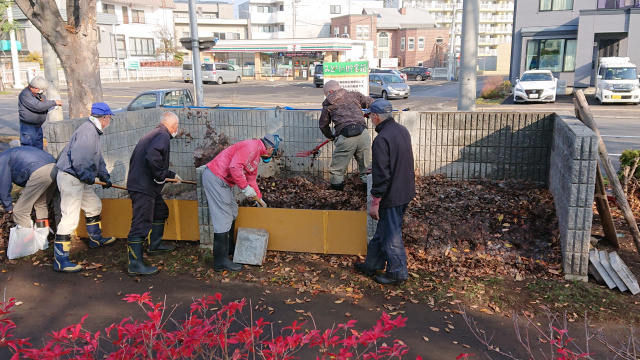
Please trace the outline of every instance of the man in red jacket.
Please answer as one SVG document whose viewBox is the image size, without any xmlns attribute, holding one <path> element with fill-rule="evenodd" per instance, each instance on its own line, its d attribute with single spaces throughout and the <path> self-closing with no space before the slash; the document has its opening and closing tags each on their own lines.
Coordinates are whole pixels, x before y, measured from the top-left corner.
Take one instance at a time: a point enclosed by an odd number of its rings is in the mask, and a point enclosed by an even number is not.
<svg viewBox="0 0 640 360">
<path fill-rule="evenodd" d="M 215 271 L 238 271 L 242 270 L 242 265 L 232 262 L 229 257 L 235 220 L 238 214 L 238 206 L 233 191 L 233 186 L 238 186 L 247 198 L 256 198 L 261 205 L 266 207 L 256 181 L 260 160 L 267 163 L 277 154 L 281 140 L 278 135 L 268 134 L 261 139 L 256 139 L 241 141 L 227 148 L 218 154 L 212 161 L 208 163 L 202 177 L 202 181 L 207 199 L 214 231 L 214 239 L 213 250 Z"/>
</svg>

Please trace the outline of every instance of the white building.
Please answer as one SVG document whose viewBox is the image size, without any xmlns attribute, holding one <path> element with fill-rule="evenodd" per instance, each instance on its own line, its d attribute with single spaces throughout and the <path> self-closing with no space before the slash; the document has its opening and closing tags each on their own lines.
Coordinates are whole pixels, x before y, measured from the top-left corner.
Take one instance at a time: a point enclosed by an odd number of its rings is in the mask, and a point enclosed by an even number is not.
<svg viewBox="0 0 640 360">
<path fill-rule="evenodd" d="M 117 57 L 121 60 L 125 59 L 148 60 L 155 60 L 158 49 L 162 47 L 162 38 L 174 37 L 173 9 L 175 5 L 173 0 L 102 0 L 97 3 L 98 12 L 116 15 L 117 23 L 108 32 L 117 45 L 118 52 Z"/>
<path fill-rule="evenodd" d="M 480 16 L 478 52 L 478 56 L 498 56 L 498 45 L 503 44 L 510 44 L 512 40 L 512 36 L 514 11 L 514 0 L 480 0 Z M 439 26 L 450 28 L 452 21 L 455 7 L 455 44 L 456 48 L 460 48 L 460 38 L 462 23 L 462 0 L 391 0 L 391 7 L 414 7 L 428 10 L 435 19 Z"/>
<path fill-rule="evenodd" d="M 364 8 L 383 8 L 383 0 L 362 1 L 322 0 L 250 0 L 238 5 L 239 17 L 243 19 L 249 19 L 250 25 L 249 33 L 251 39 L 319 38 L 330 37 L 331 18 L 349 14 L 361 14 Z"/>
</svg>

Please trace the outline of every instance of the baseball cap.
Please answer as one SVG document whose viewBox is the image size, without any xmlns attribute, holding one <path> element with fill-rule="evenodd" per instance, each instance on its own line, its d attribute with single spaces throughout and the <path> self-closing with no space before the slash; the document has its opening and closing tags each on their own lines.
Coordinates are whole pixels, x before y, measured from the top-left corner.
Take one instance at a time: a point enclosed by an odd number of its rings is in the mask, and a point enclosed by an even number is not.
<svg viewBox="0 0 640 360">
<path fill-rule="evenodd" d="M 372 104 L 369 109 L 365 109 L 365 113 L 371 113 L 382 114 L 391 113 L 393 110 L 391 103 L 388 100 L 384 99 L 376 99 Z"/>
<path fill-rule="evenodd" d="M 106 103 L 102 102 L 98 102 L 93 104 L 92 103 L 91 114 L 96 115 L 114 115 L 110 108 Z"/>
</svg>

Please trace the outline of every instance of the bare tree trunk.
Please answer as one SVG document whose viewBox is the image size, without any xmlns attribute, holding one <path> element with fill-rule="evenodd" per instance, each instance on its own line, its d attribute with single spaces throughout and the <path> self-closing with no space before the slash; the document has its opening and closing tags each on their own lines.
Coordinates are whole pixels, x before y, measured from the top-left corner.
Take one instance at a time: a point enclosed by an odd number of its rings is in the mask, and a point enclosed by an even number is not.
<svg viewBox="0 0 640 360">
<path fill-rule="evenodd" d="M 66 78 L 69 96 L 69 106 L 70 118 L 84 117 L 89 115 L 92 103 L 102 101 L 102 92 L 97 45 L 97 39 L 96 0 L 67 0 L 67 22 L 64 21 L 54 0 L 40 0 L 36 2 L 29 0 L 14 0 L 18 6 L 52 47 L 60 59 Z"/>
</svg>

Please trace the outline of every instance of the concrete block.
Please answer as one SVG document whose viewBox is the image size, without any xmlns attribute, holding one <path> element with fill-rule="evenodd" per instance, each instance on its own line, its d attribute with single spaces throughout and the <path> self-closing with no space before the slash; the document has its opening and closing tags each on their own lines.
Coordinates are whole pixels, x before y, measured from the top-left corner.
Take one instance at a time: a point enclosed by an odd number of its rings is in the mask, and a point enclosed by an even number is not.
<svg viewBox="0 0 640 360">
<path fill-rule="evenodd" d="M 633 295 L 640 293 L 640 287 L 636 278 L 619 256 L 616 252 L 610 252 L 609 255 L 609 261 L 612 267 L 617 273 Z"/>
<path fill-rule="evenodd" d="M 620 277 L 610 264 L 609 257 L 605 250 L 601 250 L 597 253 L 599 253 L 599 257 L 600 261 L 604 268 L 620 290 L 624 292 L 628 289 Z"/>
<path fill-rule="evenodd" d="M 237 263 L 252 265 L 262 265 L 263 262 L 266 255 L 268 242 L 269 234 L 265 229 L 256 229 L 239 227 L 237 233 L 237 238 L 233 261 Z"/>
<path fill-rule="evenodd" d="M 617 286 L 613 280 L 605 269 L 600 261 L 600 258 L 597 250 L 593 249 L 589 253 L 590 264 L 589 265 L 589 271 L 596 279 L 599 283 L 603 283 L 607 285 L 609 289 L 613 289 Z"/>
</svg>

